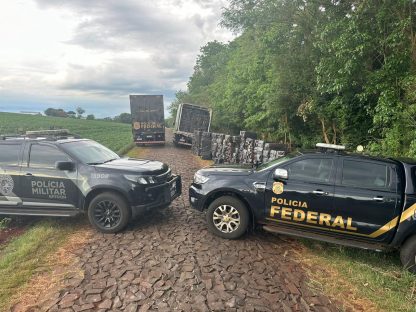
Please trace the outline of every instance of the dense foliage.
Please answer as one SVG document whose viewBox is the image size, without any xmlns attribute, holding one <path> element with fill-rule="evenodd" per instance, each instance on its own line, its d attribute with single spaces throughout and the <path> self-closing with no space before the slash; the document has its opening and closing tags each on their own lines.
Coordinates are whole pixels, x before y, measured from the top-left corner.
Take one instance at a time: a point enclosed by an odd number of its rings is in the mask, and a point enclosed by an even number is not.
<svg viewBox="0 0 416 312">
<path fill-rule="evenodd" d="M 231 0 L 229 7 L 224 10 L 222 24 L 239 35 L 227 44 L 210 42 L 202 48 L 186 91 L 179 91 L 171 109 L 174 114 L 177 103 L 191 102 L 212 107 L 214 114 L 213 125 L 216 130 L 235 132 L 243 128 L 261 133 L 265 139 L 279 141 L 298 146 L 309 147 L 318 141 L 347 144 L 352 147 L 361 144 L 367 146 L 373 153 L 416 157 L 416 12 L 416 1 L 410 0 Z"/>
</svg>

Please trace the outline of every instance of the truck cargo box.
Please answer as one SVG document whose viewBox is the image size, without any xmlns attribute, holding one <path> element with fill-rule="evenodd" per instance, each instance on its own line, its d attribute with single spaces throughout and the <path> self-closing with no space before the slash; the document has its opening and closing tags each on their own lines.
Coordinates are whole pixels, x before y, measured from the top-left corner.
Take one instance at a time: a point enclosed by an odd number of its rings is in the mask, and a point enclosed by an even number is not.
<svg viewBox="0 0 416 312">
<path fill-rule="evenodd" d="M 179 105 L 176 117 L 174 139 L 174 143 L 182 145 L 191 146 L 192 142 L 193 135 L 196 130 L 201 131 L 208 132 L 210 131 L 211 117 L 211 110 L 205 107 L 198 106 L 193 104 L 184 103 Z"/>
<path fill-rule="evenodd" d="M 133 138 L 136 144 L 165 144 L 165 133 L 164 114 L 163 95 L 130 95 L 130 104 L 132 120 L 132 128 Z"/>
</svg>

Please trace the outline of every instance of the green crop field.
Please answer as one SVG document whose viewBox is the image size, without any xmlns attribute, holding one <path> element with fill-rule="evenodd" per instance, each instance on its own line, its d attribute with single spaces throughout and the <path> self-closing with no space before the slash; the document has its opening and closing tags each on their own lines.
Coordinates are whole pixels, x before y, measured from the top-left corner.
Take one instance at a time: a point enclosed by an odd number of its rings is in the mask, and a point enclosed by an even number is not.
<svg viewBox="0 0 416 312">
<path fill-rule="evenodd" d="M 42 116 L 37 116 L 9 113 L 0 113 L 0 134 L 10 134 L 23 133 L 28 130 L 61 129 L 61 128 L 68 129 L 73 133 L 78 134 L 83 137 L 95 140 L 117 152 L 121 150 L 132 143 L 131 126 L 127 124 L 95 120 L 86 120 L 69 118 L 65 118 Z"/>
</svg>

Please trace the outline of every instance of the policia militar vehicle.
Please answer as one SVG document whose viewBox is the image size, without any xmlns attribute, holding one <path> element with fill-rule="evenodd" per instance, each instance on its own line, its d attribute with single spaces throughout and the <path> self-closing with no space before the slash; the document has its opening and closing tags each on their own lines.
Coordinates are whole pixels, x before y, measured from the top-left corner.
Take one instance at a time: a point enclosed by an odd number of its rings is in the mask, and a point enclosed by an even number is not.
<svg viewBox="0 0 416 312">
<path fill-rule="evenodd" d="M 400 249 L 400 258 L 405 267 L 416 273 L 416 161 L 400 159 L 385 159 L 345 153 L 342 146 L 327 144 L 318 144 L 321 150 L 305 153 L 291 154 L 255 168 L 247 168 L 235 166 L 215 166 L 199 170 L 195 175 L 189 193 L 190 204 L 199 211 L 205 211 L 209 229 L 214 233 L 224 238 L 235 239 L 243 235 L 250 226 L 260 225 L 267 231 L 309 238 L 367 249 L 382 250 Z"/>
<path fill-rule="evenodd" d="M 133 215 L 142 209 L 151 209 L 168 206 L 172 200 L 181 195 L 181 177 L 172 175 L 170 168 L 165 163 L 141 159 L 121 158 L 114 152 L 94 141 L 71 135 L 66 131 L 58 130 L 32 131 L 23 136 L 0 136 L 0 215 L 64 216 L 74 216 L 86 212 L 92 225 L 97 229 L 105 233 L 114 233 L 124 229 Z"/>
</svg>

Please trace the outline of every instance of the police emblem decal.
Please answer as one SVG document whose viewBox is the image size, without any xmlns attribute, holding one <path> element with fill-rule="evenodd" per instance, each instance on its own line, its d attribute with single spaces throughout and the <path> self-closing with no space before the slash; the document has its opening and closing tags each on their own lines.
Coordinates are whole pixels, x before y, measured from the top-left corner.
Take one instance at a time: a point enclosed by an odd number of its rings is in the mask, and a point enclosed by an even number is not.
<svg viewBox="0 0 416 312">
<path fill-rule="evenodd" d="M 273 185 L 273 189 L 272 187 L 273 193 L 278 194 L 282 194 L 284 190 L 284 186 L 282 182 L 274 182 Z"/>
<path fill-rule="evenodd" d="M 14 187 L 14 182 L 11 176 L 2 174 L 0 174 L 0 194 L 4 195 L 5 196 L 11 195 Z"/>
</svg>

